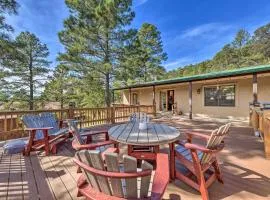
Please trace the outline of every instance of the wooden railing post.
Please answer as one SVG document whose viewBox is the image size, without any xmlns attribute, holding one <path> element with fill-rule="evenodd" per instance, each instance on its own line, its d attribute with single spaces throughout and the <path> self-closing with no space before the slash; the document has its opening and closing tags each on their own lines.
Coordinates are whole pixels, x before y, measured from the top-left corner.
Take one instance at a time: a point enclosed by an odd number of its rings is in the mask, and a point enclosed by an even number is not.
<svg viewBox="0 0 270 200">
<path fill-rule="evenodd" d="M 264 139 L 265 153 L 266 159 L 270 159 L 270 117 L 265 119 L 264 128 Z"/>
<path fill-rule="evenodd" d="M 74 119 L 74 112 L 75 104 L 72 102 L 69 103 L 68 116 L 69 119 Z"/>
<path fill-rule="evenodd" d="M 114 124 L 115 122 L 115 108 L 113 105 L 110 109 L 111 115 L 110 114 L 111 118 L 111 123 Z"/>
</svg>

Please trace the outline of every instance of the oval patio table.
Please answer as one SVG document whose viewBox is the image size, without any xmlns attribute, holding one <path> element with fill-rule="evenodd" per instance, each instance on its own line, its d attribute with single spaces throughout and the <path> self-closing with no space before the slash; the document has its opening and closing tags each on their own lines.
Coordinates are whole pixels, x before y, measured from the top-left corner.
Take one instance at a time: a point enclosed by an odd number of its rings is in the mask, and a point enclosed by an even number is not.
<svg viewBox="0 0 270 200">
<path fill-rule="evenodd" d="M 143 130 L 139 130 L 139 123 L 128 123 L 117 125 L 109 129 L 108 133 L 111 140 L 128 145 L 128 154 L 139 159 L 156 160 L 156 155 L 159 151 L 159 145 L 170 144 L 170 152 L 171 172 L 175 171 L 174 170 L 174 145 L 171 144 L 179 139 L 180 135 L 180 131 L 173 127 L 164 124 L 156 123 L 147 123 L 147 129 Z M 154 152 L 133 151 L 133 146 L 146 147 L 152 147 Z"/>
</svg>

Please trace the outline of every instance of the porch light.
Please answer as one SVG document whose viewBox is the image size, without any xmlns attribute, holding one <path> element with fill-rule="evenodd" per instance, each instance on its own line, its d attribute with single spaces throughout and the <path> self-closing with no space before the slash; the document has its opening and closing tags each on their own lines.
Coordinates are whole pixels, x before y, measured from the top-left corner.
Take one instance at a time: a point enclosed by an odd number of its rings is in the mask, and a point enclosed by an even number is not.
<svg viewBox="0 0 270 200">
<path fill-rule="evenodd" d="M 201 89 L 199 89 L 201 88 L 197 89 L 197 94 L 200 94 L 201 93 Z"/>
</svg>

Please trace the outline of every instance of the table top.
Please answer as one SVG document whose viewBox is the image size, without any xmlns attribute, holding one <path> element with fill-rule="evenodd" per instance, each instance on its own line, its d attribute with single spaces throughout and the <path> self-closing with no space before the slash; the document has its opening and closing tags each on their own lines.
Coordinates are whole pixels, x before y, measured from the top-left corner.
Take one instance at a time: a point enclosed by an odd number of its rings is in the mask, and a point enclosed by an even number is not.
<svg viewBox="0 0 270 200">
<path fill-rule="evenodd" d="M 147 125 L 147 129 L 145 130 L 140 130 L 139 127 L 139 123 L 125 123 L 127 124 L 123 124 L 117 125 L 109 129 L 108 134 L 109 132 L 110 139 L 117 142 L 131 145 L 150 146 L 166 144 L 174 142 L 178 140 L 180 136 L 180 131 L 175 128 L 164 124 L 156 123 L 148 123 Z"/>
</svg>

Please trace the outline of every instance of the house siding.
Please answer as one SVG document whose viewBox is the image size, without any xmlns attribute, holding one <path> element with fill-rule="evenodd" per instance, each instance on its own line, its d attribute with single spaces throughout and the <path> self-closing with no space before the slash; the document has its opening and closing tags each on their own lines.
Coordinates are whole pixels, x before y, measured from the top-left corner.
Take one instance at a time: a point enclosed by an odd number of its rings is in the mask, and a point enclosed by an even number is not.
<svg viewBox="0 0 270 200">
<path fill-rule="evenodd" d="M 231 78 L 224 80 L 219 79 L 215 79 L 210 81 L 192 82 L 192 94 L 193 98 L 192 100 L 193 114 L 198 115 L 203 115 L 213 117 L 224 117 L 228 118 L 232 117 L 245 117 L 245 118 L 249 116 L 249 102 L 252 102 L 253 98 L 252 85 L 252 76 L 247 77 Z M 219 84 L 235 84 L 236 88 L 235 95 L 235 107 L 218 107 L 204 106 L 204 86 L 211 85 L 216 85 Z M 174 98 L 177 105 L 177 112 L 181 111 L 186 115 L 189 111 L 189 106 L 188 102 L 189 98 L 188 93 L 188 83 L 182 83 L 180 84 L 174 84 L 170 86 L 156 86 L 156 103 L 157 111 L 161 110 L 160 109 L 160 91 L 174 90 Z M 260 75 L 258 78 L 258 102 L 270 102 L 270 78 L 269 74 L 267 75 Z M 150 86 L 146 88 L 140 88 L 132 89 L 132 92 L 138 93 L 139 103 L 142 105 L 152 105 L 153 97 L 152 89 Z M 128 103 L 128 90 L 123 91 L 123 103 Z M 201 93 L 196 92 L 199 88 Z"/>
</svg>

